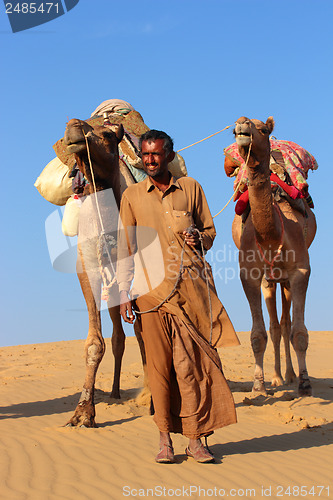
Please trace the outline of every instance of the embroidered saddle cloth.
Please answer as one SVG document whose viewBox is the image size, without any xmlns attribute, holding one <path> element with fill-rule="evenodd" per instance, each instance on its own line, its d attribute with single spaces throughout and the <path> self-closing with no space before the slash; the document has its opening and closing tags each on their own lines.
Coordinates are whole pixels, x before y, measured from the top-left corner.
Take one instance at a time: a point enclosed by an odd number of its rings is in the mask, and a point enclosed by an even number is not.
<svg viewBox="0 0 333 500">
<path fill-rule="evenodd" d="M 316 170 L 318 165 L 313 155 L 297 144 L 291 141 L 279 140 L 270 137 L 271 150 L 270 167 L 272 171 L 279 176 L 281 180 L 295 186 L 301 192 L 304 197 L 308 197 L 308 186 L 307 179 L 309 170 Z M 241 192 L 245 190 L 248 183 L 245 167 L 245 163 L 243 159 L 239 154 L 236 142 L 224 149 L 224 154 L 235 163 L 239 168 L 235 170 L 236 178 L 234 182 L 234 190 L 241 179 L 244 185 L 241 189 Z"/>
</svg>

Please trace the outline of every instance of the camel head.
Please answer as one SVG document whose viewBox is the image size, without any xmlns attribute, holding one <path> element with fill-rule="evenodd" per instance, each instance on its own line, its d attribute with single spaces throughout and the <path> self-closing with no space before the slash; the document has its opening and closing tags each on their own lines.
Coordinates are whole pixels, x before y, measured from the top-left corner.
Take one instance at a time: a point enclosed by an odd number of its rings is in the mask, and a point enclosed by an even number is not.
<svg viewBox="0 0 333 500">
<path fill-rule="evenodd" d="M 259 160 L 267 156 L 267 152 L 269 153 L 270 149 L 269 136 L 274 128 L 274 121 L 273 117 L 269 117 L 265 123 L 256 119 L 251 120 L 246 117 L 241 117 L 236 122 L 234 133 L 239 152 L 243 159 L 246 160 L 251 143 L 251 155 L 255 156 Z"/>
<path fill-rule="evenodd" d="M 77 119 L 72 119 L 67 124 L 64 137 L 64 141 L 68 153 L 73 153 L 81 156 L 86 153 L 86 145 L 85 136 L 87 137 L 90 149 L 97 153 L 102 154 L 105 156 L 112 155 L 118 150 L 118 143 L 122 140 L 124 132 L 122 125 L 119 125 L 115 133 L 109 127 L 101 126 L 95 126 L 93 127 L 85 121 Z"/>
<path fill-rule="evenodd" d="M 67 152 L 71 154 L 74 153 L 77 164 L 82 173 L 90 180 L 89 164 L 86 140 L 87 139 L 90 157 L 94 168 L 94 173 L 100 180 L 107 179 L 113 167 L 118 167 L 118 145 L 122 139 L 124 134 L 124 130 L 122 125 L 118 126 L 115 132 L 108 126 L 102 126 L 98 125 L 92 126 L 88 123 L 82 120 L 76 119 L 71 119 L 67 124 L 64 136 L 64 142 Z"/>
</svg>

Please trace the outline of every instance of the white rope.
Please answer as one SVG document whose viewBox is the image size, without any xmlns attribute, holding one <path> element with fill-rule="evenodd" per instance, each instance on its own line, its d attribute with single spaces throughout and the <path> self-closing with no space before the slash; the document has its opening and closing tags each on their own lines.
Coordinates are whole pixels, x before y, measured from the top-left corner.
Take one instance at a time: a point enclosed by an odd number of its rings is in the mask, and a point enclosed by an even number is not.
<svg viewBox="0 0 333 500">
<path fill-rule="evenodd" d="M 203 239 L 201 233 L 197 228 L 193 228 L 191 232 L 196 232 L 198 233 L 201 246 L 202 259 L 204 264 L 204 271 L 208 297 L 210 318 L 210 337 L 209 344 L 212 345 L 213 325 L 213 321 L 212 306 L 210 290 L 209 285 L 209 278 L 207 269 L 207 265 L 204 253 Z M 132 309 L 134 313 L 141 314 L 146 314 L 154 311 L 160 308 L 164 303 L 168 301 L 175 291 L 179 283 L 183 273 L 184 267 L 183 262 L 184 258 L 184 254 L 186 243 L 185 238 L 184 240 L 181 253 L 181 259 L 178 275 L 175 284 L 173 288 L 166 298 L 162 300 L 159 304 L 149 310 L 141 311 L 134 309 Z M 194 251 L 198 254 L 198 253 L 194 248 Z"/>
<path fill-rule="evenodd" d="M 236 195 L 238 191 L 244 176 L 247 165 L 249 158 L 252 145 L 252 134 L 251 137 L 251 141 L 249 150 L 246 162 L 240 179 L 234 191 L 234 192 L 230 198 L 221 210 L 216 214 L 212 217 L 214 218 L 221 214 L 233 199 Z M 176 151 L 178 153 L 185 150 L 206 140 L 228 129 L 234 125 L 230 125 L 217 132 L 212 134 L 207 137 L 192 144 Z"/>
<path fill-rule="evenodd" d="M 183 262 L 185 247 L 185 238 L 184 241 L 182 248 L 181 255 L 181 260 L 178 275 L 175 284 L 173 288 L 166 298 L 162 300 L 159 304 L 154 307 L 150 309 L 145 311 L 141 311 L 133 309 L 134 313 L 144 314 L 152 312 L 156 310 L 162 306 L 171 297 L 175 291 L 181 278 L 183 270 Z"/>
<path fill-rule="evenodd" d="M 207 137 L 192 144 L 188 146 L 176 151 L 178 153 L 189 148 L 206 140 L 226 130 L 232 126 L 233 125 L 228 125 L 230 126 L 227 126 L 221 130 L 215 133 L 214 133 Z"/>
<path fill-rule="evenodd" d="M 99 261 L 102 279 L 104 284 L 103 288 L 102 299 L 107 301 L 109 290 L 116 281 L 116 273 L 113 265 L 105 236 L 105 231 L 99 205 L 96 186 L 94 173 L 91 160 L 88 138 L 91 133 L 89 131 L 86 135 L 82 129 L 85 140 L 94 192 L 97 211 L 101 227 L 101 234 L 99 238 L 104 238 L 105 246 L 114 276 L 114 277 L 108 286 L 103 268 L 100 250 L 97 252 Z M 181 254 L 181 260 L 179 272 L 174 286 L 171 292 L 165 299 L 152 309 L 145 311 L 132 310 L 136 313 L 144 314 L 155 310 L 162 306 L 173 294 L 177 287 L 183 271 L 183 258 L 185 246 L 185 239 Z M 210 321 L 211 325 L 210 338 L 210 345 L 212 341 L 212 308 L 206 262 L 204 255 L 204 250 L 201 236 L 199 231 L 195 229 L 199 234 L 201 245 L 207 289 L 210 309 Z M 216 214 L 212 217 L 214 218 L 222 213 L 236 195 L 238 191 L 244 175 L 248 162 L 252 145 L 252 134 L 251 136 L 251 141 L 245 165 L 240 179 L 233 194 L 223 208 Z M 217 132 L 205 138 L 177 151 L 177 153 L 189 148 L 206 140 L 230 128 L 232 126 L 230 125 Z"/>
<path fill-rule="evenodd" d="M 236 195 L 238 191 L 245 173 L 249 158 L 251 150 L 252 144 L 252 134 L 251 136 L 251 140 L 249 149 L 247 157 L 244 168 L 239 181 L 234 191 L 234 192 L 228 201 L 222 209 L 216 214 L 212 217 L 214 218 L 221 214 L 231 201 Z"/>
<path fill-rule="evenodd" d="M 101 233 L 99 237 L 97 242 L 98 248 L 97 255 L 100 267 L 101 276 L 104 284 L 103 288 L 102 297 L 103 300 L 108 300 L 109 294 L 108 295 L 109 290 L 113 285 L 116 281 L 116 274 L 111 258 L 111 254 L 110 254 L 107 241 L 105 237 L 105 230 L 100 210 L 98 199 L 96 186 L 94 173 L 92 164 L 91 159 L 89 146 L 88 142 L 88 138 L 91 132 L 85 134 L 82 128 L 82 131 L 85 139 L 89 163 L 93 186 L 96 205 L 99 220 L 101 228 Z M 111 282 L 107 285 L 107 280 L 104 272 L 102 260 L 102 255 L 100 251 L 100 241 L 103 237 L 106 250 L 114 277 Z"/>
</svg>

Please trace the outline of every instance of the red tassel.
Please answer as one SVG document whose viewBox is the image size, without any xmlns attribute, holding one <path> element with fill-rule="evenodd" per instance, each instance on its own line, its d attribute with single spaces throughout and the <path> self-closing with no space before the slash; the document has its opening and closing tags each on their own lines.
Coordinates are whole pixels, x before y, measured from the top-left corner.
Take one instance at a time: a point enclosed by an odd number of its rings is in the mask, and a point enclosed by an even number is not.
<svg viewBox="0 0 333 500">
<path fill-rule="evenodd" d="M 249 193 L 247 189 L 245 192 L 240 195 L 235 207 L 235 213 L 238 215 L 242 215 L 248 204 L 249 198 Z"/>
<path fill-rule="evenodd" d="M 275 182 L 293 199 L 302 198 L 303 196 L 301 192 L 295 186 L 291 186 L 287 184 L 279 178 L 276 174 L 272 173 L 271 173 L 270 177 L 271 181 Z"/>
</svg>

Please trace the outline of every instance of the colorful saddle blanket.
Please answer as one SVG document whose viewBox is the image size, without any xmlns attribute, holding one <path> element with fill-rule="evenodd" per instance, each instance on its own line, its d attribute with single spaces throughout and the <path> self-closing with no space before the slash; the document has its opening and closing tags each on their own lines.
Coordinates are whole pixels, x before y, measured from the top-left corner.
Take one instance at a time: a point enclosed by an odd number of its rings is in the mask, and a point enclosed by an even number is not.
<svg viewBox="0 0 333 500">
<path fill-rule="evenodd" d="M 294 142 L 270 138 L 271 150 L 270 169 L 279 176 L 281 180 L 292 184 L 302 193 L 303 197 L 308 197 L 308 184 L 306 180 L 308 176 L 308 171 L 317 169 L 318 165 L 314 157 L 306 150 Z M 224 154 L 233 161 L 233 163 L 239 166 L 234 185 L 235 190 L 240 180 L 243 185 L 240 189 L 242 191 L 246 190 L 248 181 L 245 169 L 245 163 L 243 159 L 239 154 L 236 142 L 224 149 Z M 277 165 L 283 168 L 279 170 L 275 169 Z"/>
</svg>

